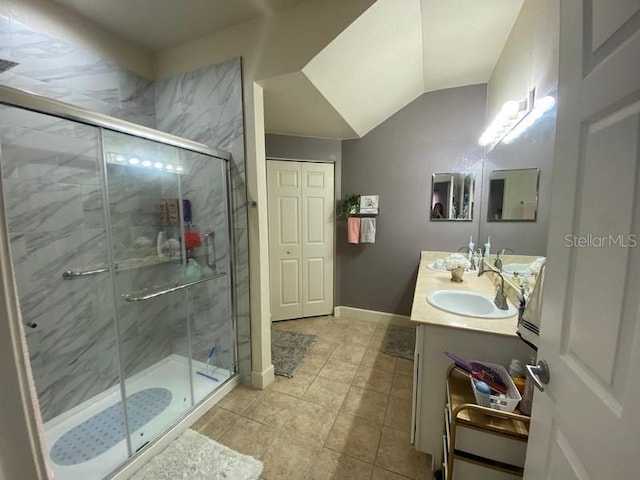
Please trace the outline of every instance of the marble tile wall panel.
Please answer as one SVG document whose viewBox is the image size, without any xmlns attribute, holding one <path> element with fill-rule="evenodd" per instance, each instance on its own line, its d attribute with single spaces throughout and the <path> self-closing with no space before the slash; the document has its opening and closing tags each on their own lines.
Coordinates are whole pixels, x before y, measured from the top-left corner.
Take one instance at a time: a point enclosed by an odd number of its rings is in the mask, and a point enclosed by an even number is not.
<svg viewBox="0 0 640 480">
<path fill-rule="evenodd" d="M 94 54 L 53 37 L 7 17 L 0 16 L 0 58 L 8 58 L 20 64 L 0 76 L 0 83 L 14 87 L 24 89 L 94 111 L 107 114 L 150 127 L 155 128 L 155 91 L 154 82 L 143 78 L 117 65 Z"/>
<path fill-rule="evenodd" d="M 11 54 L 10 47 L 11 41 L 10 22 L 9 18 L 0 15 L 0 59 L 11 60 Z"/>
<path fill-rule="evenodd" d="M 234 278 L 236 297 L 235 309 L 237 318 L 238 354 L 242 379 L 246 384 L 251 382 L 251 364 L 248 257 L 247 214 L 242 89 L 241 60 L 236 58 L 192 72 L 157 82 L 156 87 L 156 104 L 157 126 L 161 130 L 198 141 L 208 145 L 232 152 L 231 164 L 232 214 L 235 241 L 234 246 L 234 257 L 235 263 Z"/>
<path fill-rule="evenodd" d="M 106 251 L 101 184 L 92 156 L 96 154 L 95 130 L 88 127 L 22 111 L 13 111 L 9 117 L 3 107 L 0 123 L 3 180 L 13 199 L 10 229 L 12 248 L 25 320 L 38 319 L 40 327 L 26 332 L 44 420 L 53 417 L 114 384 L 117 380 L 117 360 L 108 275 L 85 282 L 61 282 L 51 271 L 106 263 Z M 155 84 L 94 55 L 0 15 L 0 57 L 20 62 L 18 66 L 0 75 L 1 83 L 148 126 L 157 128 L 233 152 L 232 172 L 234 233 L 241 243 L 235 245 L 237 302 L 240 362 L 244 381 L 250 380 L 249 306 L 248 297 L 248 245 L 246 239 L 246 207 L 240 59 L 225 62 L 163 84 L 165 95 L 157 93 Z M 171 353 L 187 353 L 180 345 L 186 323 L 185 301 L 168 297 L 138 309 L 118 304 L 124 368 L 128 377 Z M 158 191 L 150 186 L 133 193 L 132 183 L 120 185 L 113 186 L 131 194 L 112 209 L 115 218 L 114 243 L 122 245 L 123 257 L 131 253 L 130 247 L 140 235 L 153 239 L 157 233 L 150 206 L 157 204 Z M 212 339 L 227 337 L 228 322 L 217 321 L 228 316 L 228 282 L 226 287 L 208 285 L 194 295 L 191 318 L 196 359 L 205 358 Z M 141 285 L 159 284 L 180 272 L 172 264 L 141 268 L 129 275 L 118 272 L 118 290 L 127 291 Z M 205 182 L 184 185 L 194 202 L 221 207 L 224 193 L 219 186 L 207 192 Z M 231 362 L 231 345 L 219 340 L 220 361 Z M 215 235 L 216 252 L 227 251 L 226 235 Z M 215 214 L 211 227 L 215 232 L 225 230 L 222 216 Z M 178 197 L 165 184 L 159 193 L 165 197 Z M 175 105 L 167 92 L 174 91 L 182 100 Z M 215 261 L 224 264 L 229 259 L 221 252 Z M 170 111 L 155 114 L 157 106 Z M 39 147 L 52 147 L 48 153 Z"/>
</svg>

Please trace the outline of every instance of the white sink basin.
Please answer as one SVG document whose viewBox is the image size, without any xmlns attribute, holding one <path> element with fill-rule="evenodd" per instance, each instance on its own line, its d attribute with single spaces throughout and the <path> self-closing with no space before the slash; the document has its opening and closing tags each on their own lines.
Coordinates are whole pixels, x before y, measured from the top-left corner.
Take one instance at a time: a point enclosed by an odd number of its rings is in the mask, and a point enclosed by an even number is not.
<svg viewBox="0 0 640 480">
<path fill-rule="evenodd" d="M 494 297 L 491 295 L 458 290 L 440 290 L 430 293 L 427 297 L 428 303 L 442 310 L 459 315 L 487 319 L 501 319 L 510 317 L 516 315 L 516 309 L 509 305 L 509 310 L 502 310 L 496 307 L 494 303 Z"/>
<path fill-rule="evenodd" d="M 520 276 L 532 276 L 533 272 L 528 268 L 530 264 L 518 263 L 512 263 L 503 265 L 502 269 L 503 273 L 508 274 L 506 275 L 513 276 L 515 272 Z"/>
</svg>

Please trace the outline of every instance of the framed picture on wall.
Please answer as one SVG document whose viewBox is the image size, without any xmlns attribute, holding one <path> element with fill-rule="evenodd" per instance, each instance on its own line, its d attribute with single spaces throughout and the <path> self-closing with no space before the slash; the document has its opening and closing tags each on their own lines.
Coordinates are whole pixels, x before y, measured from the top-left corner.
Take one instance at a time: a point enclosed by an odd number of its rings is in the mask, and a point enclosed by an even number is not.
<svg viewBox="0 0 640 480">
<path fill-rule="evenodd" d="M 378 214 L 379 206 L 379 195 L 361 195 L 360 200 L 360 212 L 358 213 L 365 214 Z"/>
</svg>

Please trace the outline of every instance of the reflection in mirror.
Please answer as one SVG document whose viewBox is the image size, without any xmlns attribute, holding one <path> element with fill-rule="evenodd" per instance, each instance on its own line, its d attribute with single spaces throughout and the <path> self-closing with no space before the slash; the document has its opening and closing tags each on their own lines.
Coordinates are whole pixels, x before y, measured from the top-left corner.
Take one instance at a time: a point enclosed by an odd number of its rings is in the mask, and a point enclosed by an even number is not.
<svg viewBox="0 0 640 480">
<path fill-rule="evenodd" d="M 432 176 L 431 220 L 456 220 L 471 221 L 473 217 L 473 204 L 475 184 L 475 173 L 437 173 Z"/>
<path fill-rule="evenodd" d="M 504 221 L 536 221 L 537 214 L 539 168 L 527 168 L 529 169 L 495 170 L 490 173 L 487 220 L 491 222 Z"/>
</svg>

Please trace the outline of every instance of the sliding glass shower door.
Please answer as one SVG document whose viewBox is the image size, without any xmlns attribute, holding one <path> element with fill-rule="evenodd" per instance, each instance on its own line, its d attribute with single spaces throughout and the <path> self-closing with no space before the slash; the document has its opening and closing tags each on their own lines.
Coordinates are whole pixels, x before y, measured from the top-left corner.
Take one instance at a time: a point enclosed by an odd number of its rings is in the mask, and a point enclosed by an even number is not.
<svg viewBox="0 0 640 480">
<path fill-rule="evenodd" d="M 46 459 L 59 480 L 89 480 L 107 477 L 237 373 L 236 346 L 232 283 L 232 247 L 227 164 L 219 158 L 130 134 L 136 129 L 125 125 L 126 134 L 91 124 L 91 112 L 72 112 L 87 121 L 73 121 L 34 111 L 45 99 L 33 100 L 27 95 L 30 110 L 0 104 L 0 164 L 12 258 L 33 375 L 45 429 L 47 445 Z M 58 113 L 61 104 L 55 104 L 51 110 Z"/>
<path fill-rule="evenodd" d="M 235 344 L 231 309 L 229 247 L 225 168 L 223 161 L 214 161 L 208 156 L 190 152 L 120 133 L 104 131 L 103 143 L 109 210 L 108 216 L 118 330 L 121 361 L 125 380 L 126 412 L 132 452 L 139 450 L 234 374 Z"/>
</svg>

